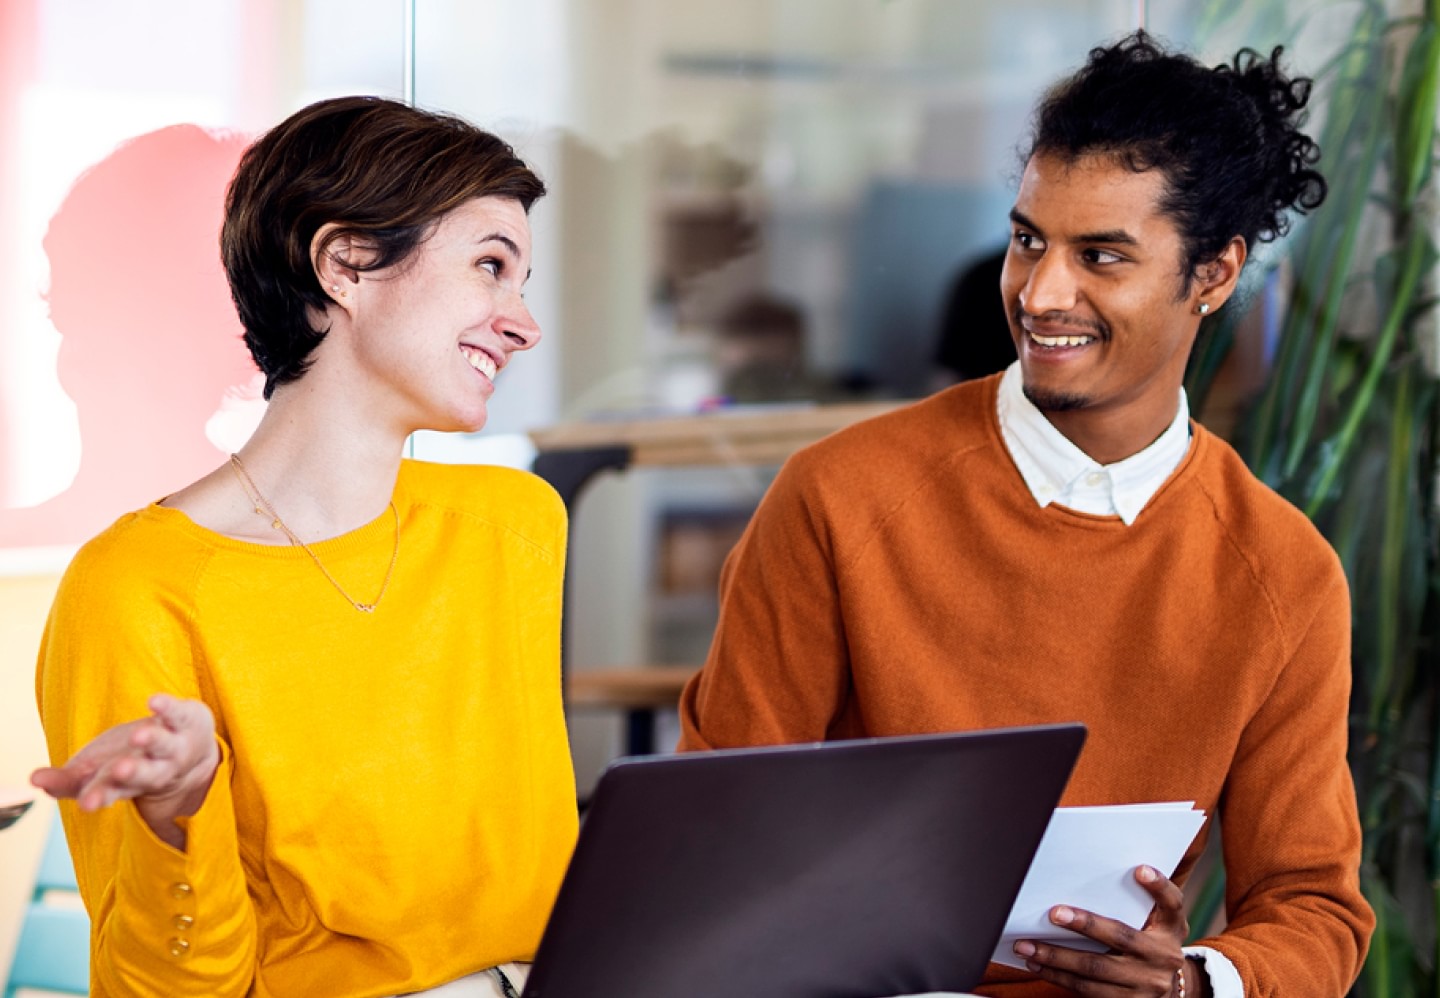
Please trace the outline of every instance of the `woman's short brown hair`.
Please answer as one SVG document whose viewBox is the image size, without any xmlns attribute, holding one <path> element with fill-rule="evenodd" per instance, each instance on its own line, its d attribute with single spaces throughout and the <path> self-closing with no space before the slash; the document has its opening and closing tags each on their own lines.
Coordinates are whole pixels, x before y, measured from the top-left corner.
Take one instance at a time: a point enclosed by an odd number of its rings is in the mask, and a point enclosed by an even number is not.
<svg viewBox="0 0 1440 998">
<path fill-rule="evenodd" d="M 243 156 L 228 189 L 220 251 L 248 347 L 266 379 L 265 394 L 304 375 L 313 352 L 329 330 L 313 328 L 311 313 L 323 313 L 330 300 L 319 283 L 311 255 L 312 241 L 322 226 L 333 223 L 324 245 L 341 236 L 355 237 L 375 253 L 355 270 L 376 271 L 405 261 L 446 213 L 476 197 L 500 197 L 518 201 L 526 211 L 546 192 L 543 184 L 504 141 L 456 117 L 420 110 L 386 98 L 355 96 L 321 101 L 301 109 L 257 140 Z"/>
</svg>

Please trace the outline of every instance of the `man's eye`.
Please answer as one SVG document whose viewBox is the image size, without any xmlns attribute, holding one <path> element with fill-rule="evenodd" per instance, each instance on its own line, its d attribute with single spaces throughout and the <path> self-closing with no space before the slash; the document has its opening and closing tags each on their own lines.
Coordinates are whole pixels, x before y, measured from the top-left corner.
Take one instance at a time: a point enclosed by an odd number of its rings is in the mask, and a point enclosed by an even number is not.
<svg viewBox="0 0 1440 998">
<path fill-rule="evenodd" d="M 1014 235 L 1014 241 L 1019 248 L 1023 250 L 1032 250 L 1040 248 L 1042 244 L 1041 240 L 1033 234 L 1022 231 L 1017 231 Z"/>
<path fill-rule="evenodd" d="M 1082 255 L 1083 259 L 1090 264 L 1102 265 L 1120 262 L 1123 258 L 1116 254 L 1105 250 L 1092 248 L 1084 251 Z"/>
</svg>

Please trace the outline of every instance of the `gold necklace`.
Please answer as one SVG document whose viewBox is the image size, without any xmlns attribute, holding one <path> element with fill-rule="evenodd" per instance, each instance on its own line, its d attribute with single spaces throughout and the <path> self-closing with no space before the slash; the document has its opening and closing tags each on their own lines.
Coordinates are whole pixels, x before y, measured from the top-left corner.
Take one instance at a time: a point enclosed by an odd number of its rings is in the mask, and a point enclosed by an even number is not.
<svg viewBox="0 0 1440 998">
<path fill-rule="evenodd" d="M 341 585 L 324 565 L 314 551 L 285 524 L 272 505 L 262 494 L 248 473 L 237 454 L 232 453 L 229 458 L 232 468 L 256 514 L 270 517 L 272 529 L 278 529 L 294 544 L 304 550 L 327 580 L 358 611 L 371 614 L 375 610 L 388 588 L 398 557 L 400 530 L 397 508 L 392 500 L 388 505 L 393 518 L 395 536 L 391 559 L 378 593 L 371 603 L 363 603 L 354 599 Z"/>
</svg>

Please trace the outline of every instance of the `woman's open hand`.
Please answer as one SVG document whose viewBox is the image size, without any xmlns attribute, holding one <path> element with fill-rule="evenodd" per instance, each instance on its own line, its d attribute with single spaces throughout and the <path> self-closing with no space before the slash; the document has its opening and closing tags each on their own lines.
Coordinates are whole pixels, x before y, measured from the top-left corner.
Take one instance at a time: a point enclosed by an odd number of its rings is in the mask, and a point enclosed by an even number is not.
<svg viewBox="0 0 1440 998">
<path fill-rule="evenodd" d="M 113 727 L 98 735 L 61 766 L 40 768 L 31 775 L 32 784 L 54 797 L 74 799 L 81 811 L 96 811 L 119 800 L 134 799 L 140 815 L 162 840 L 183 850 L 186 836 L 173 820 L 195 814 L 204 801 L 219 761 L 219 750 L 214 735 L 214 719 L 208 707 L 200 701 L 156 694 L 147 701 L 152 715 Z"/>
</svg>

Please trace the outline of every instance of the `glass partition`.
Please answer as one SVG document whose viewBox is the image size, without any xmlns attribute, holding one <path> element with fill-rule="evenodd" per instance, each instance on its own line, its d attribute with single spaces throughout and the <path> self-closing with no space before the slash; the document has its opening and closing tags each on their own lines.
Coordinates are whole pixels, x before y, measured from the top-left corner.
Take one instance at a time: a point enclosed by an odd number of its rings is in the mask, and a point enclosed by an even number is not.
<svg viewBox="0 0 1440 998">
<path fill-rule="evenodd" d="M 947 310 L 956 279 L 1004 244 L 1016 157 L 1032 102 L 1041 87 L 1081 61 L 1087 49 L 1136 25 L 1134 0 L 970 4 L 938 0 L 752 0 L 672 5 L 652 0 L 553 0 L 520 6 L 432 0 L 417 7 L 416 98 L 422 105 L 449 108 L 503 132 L 540 166 L 556 194 L 537 211 L 536 302 L 551 338 L 554 388 L 534 393 L 518 422 L 587 416 L 607 410 L 684 411 L 722 403 L 914 395 L 953 375 L 954 358 L 974 352 L 945 342 L 960 334 Z"/>
<path fill-rule="evenodd" d="M 958 377 L 997 370 L 1013 355 L 998 298 L 995 254 L 1007 242 L 1009 209 L 1031 106 L 1042 87 L 1082 62 L 1089 48 L 1135 27 L 1141 12 L 1133 0 L 961 3 L 950 0 L 743 0 L 679 4 L 648 0 L 539 0 L 525 5 L 429 0 L 415 7 L 415 97 L 421 105 L 455 111 L 506 136 L 545 177 L 552 193 L 534 209 L 535 270 L 527 296 L 548 340 L 509 369 L 492 405 L 488 436 L 568 420 L 655 419 L 686 413 L 782 406 L 916 396 Z M 573 508 L 567 647 L 571 667 L 698 663 L 714 626 L 717 567 L 774 472 L 739 461 L 719 469 L 628 472 L 599 479 Z M 617 748 L 589 713 L 577 712 L 572 727 L 582 781 Z M 663 725 L 655 744 L 674 741 Z M 421 440 L 422 456 L 440 444 Z"/>
<path fill-rule="evenodd" d="M 31 565 L 15 549 L 56 549 L 52 561 L 121 514 L 203 475 L 244 440 L 256 417 L 256 386 L 218 258 L 217 239 L 224 186 L 249 138 L 308 101 L 344 92 L 402 94 L 404 0 L 218 0 L 201 4 L 172 0 L 119 4 L 71 0 L 8 0 L 0 6 L 0 552 L 6 565 Z"/>
</svg>

